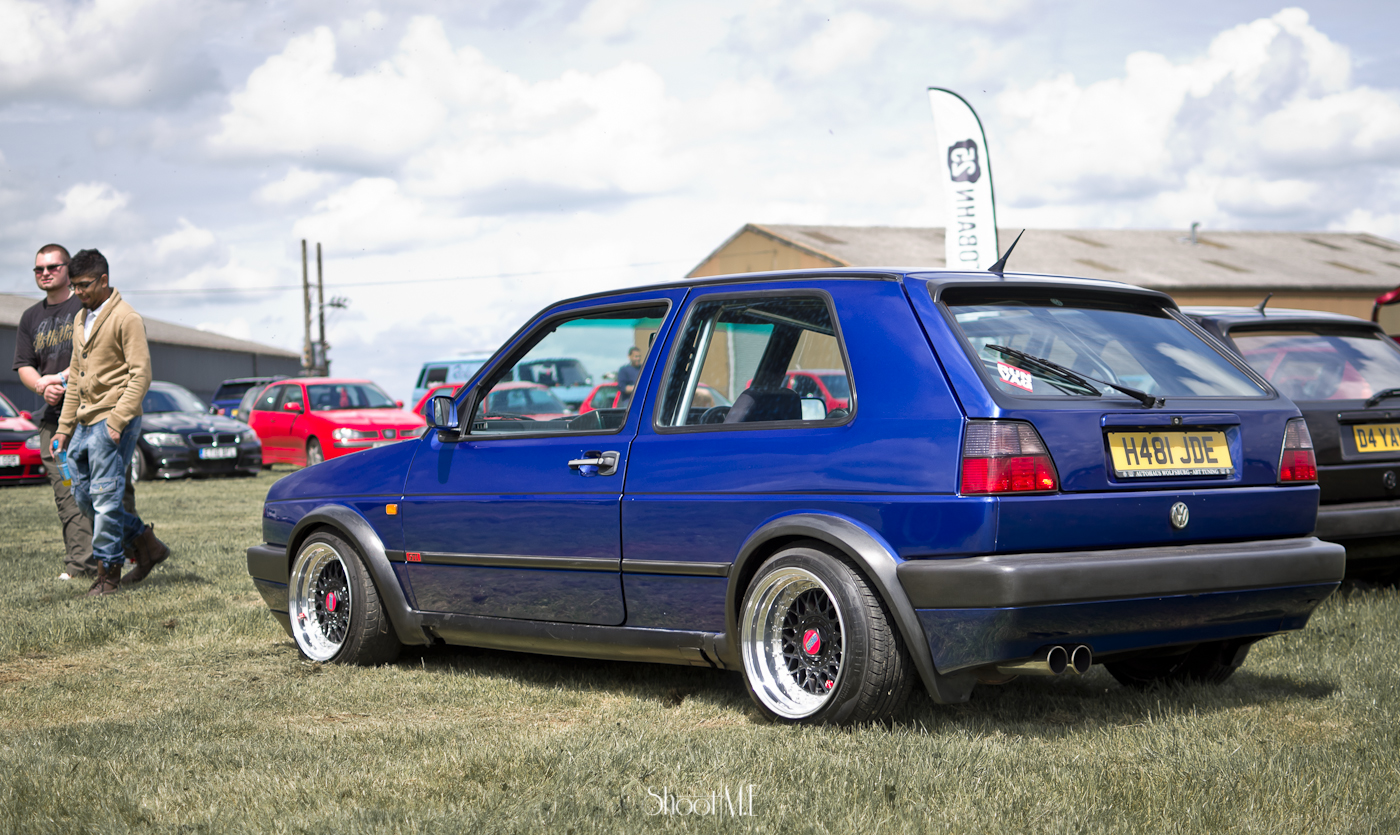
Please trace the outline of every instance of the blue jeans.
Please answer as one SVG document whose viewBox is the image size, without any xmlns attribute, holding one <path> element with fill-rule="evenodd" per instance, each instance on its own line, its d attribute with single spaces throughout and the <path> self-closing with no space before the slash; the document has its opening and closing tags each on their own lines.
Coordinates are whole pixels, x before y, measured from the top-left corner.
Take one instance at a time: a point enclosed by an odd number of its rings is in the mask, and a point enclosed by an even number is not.
<svg viewBox="0 0 1400 835">
<path fill-rule="evenodd" d="M 122 501 L 129 466 L 140 434 L 141 419 L 138 415 L 123 431 L 119 443 L 114 443 L 109 436 L 105 419 L 88 426 L 77 424 L 68 446 L 68 458 L 72 481 L 72 492 L 82 513 L 92 521 L 92 551 L 94 558 L 111 569 L 119 570 L 125 559 L 124 544 L 140 534 L 144 526 L 139 516 L 125 510 Z"/>
</svg>

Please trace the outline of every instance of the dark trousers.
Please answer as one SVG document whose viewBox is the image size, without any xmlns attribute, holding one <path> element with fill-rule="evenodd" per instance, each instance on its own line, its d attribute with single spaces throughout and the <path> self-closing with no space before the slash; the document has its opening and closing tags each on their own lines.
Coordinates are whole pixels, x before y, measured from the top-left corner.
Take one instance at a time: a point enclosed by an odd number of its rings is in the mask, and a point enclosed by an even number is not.
<svg viewBox="0 0 1400 835">
<path fill-rule="evenodd" d="M 58 425 L 51 423 L 40 423 L 40 452 L 50 483 L 53 489 L 65 546 L 64 571 L 70 575 L 95 574 L 99 565 L 92 555 L 92 523 L 81 512 L 69 486 L 64 486 L 62 471 L 52 454 L 51 444 Z M 134 487 L 128 478 L 124 487 L 123 504 L 129 513 L 135 513 L 135 498 Z"/>
</svg>

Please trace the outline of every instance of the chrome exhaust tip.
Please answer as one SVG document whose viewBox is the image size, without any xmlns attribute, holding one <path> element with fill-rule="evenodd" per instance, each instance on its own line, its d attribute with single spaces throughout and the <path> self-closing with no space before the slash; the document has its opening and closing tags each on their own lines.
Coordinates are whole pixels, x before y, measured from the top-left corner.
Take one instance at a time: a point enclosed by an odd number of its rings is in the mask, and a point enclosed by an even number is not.
<svg viewBox="0 0 1400 835">
<path fill-rule="evenodd" d="M 1093 663 L 1093 652 L 1087 645 L 1078 645 L 1067 651 L 1069 655 L 1068 671 L 1081 675 L 1087 672 Z"/>
<path fill-rule="evenodd" d="M 1070 656 L 1064 647 L 1055 645 L 1040 648 L 1028 659 L 996 665 L 997 671 L 1004 675 L 1027 675 L 1056 676 L 1062 674 L 1068 668 Z"/>
</svg>

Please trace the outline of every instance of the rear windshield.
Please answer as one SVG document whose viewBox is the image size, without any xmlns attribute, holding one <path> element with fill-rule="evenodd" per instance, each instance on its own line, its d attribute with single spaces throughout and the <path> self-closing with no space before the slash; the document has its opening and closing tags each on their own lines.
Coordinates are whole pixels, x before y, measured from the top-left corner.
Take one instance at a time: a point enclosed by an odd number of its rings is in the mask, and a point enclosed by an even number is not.
<svg viewBox="0 0 1400 835">
<path fill-rule="evenodd" d="M 1385 389 L 1400 387 L 1400 350 L 1389 340 L 1370 333 L 1290 329 L 1269 331 L 1231 332 L 1231 338 L 1247 361 L 1278 390 L 1291 399 L 1304 401 L 1365 399 Z"/>
<path fill-rule="evenodd" d="M 1104 383 L 1113 383 L 1159 397 L 1259 397 L 1268 392 L 1222 354 L 1162 308 L 1144 302 L 1052 295 L 1053 291 L 1026 291 L 1009 289 L 997 291 L 945 291 L 943 300 L 984 370 L 1001 392 L 1022 396 L 1086 396 L 1124 398 L 1128 397 Z M 1063 366 L 1090 380 L 1083 384 L 987 346 L 991 345 L 1013 349 Z"/>
<path fill-rule="evenodd" d="M 206 408 L 205 404 L 197 397 L 183 388 L 153 388 L 148 390 L 143 399 L 142 407 L 143 413 L 182 412 L 204 412 Z"/>
<path fill-rule="evenodd" d="M 262 385 L 261 382 L 250 382 L 228 383 L 220 385 L 212 398 L 216 401 L 236 400 L 241 398 L 247 391 L 255 386 Z"/>
</svg>

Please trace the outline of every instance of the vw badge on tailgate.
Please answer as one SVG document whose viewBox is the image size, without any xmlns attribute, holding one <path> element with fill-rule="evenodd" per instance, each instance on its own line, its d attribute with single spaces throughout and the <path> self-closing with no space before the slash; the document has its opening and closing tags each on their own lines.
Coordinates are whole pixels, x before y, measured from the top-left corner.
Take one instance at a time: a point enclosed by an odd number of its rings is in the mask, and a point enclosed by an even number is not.
<svg viewBox="0 0 1400 835">
<path fill-rule="evenodd" d="M 1189 522 L 1189 508 L 1182 502 L 1177 502 L 1170 508 L 1170 518 L 1172 526 L 1176 529 L 1180 530 L 1185 528 Z"/>
</svg>

